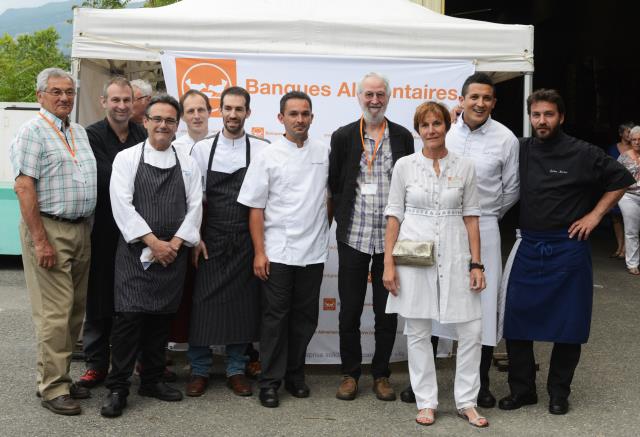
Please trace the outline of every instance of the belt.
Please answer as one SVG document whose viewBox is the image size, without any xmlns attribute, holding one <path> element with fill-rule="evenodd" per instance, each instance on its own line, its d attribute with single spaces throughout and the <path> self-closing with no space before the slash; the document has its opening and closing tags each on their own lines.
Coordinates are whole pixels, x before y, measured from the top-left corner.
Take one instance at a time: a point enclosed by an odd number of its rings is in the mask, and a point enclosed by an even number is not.
<svg viewBox="0 0 640 437">
<path fill-rule="evenodd" d="M 54 215 L 43 212 L 40 212 L 40 215 L 47 218 L 57 221 L 74 224 L 78 224 L 84 222 L 85 218 L 86 217 L 80 217 L 73 219 L 64 218 L 59 216 Z"/>
</svg>

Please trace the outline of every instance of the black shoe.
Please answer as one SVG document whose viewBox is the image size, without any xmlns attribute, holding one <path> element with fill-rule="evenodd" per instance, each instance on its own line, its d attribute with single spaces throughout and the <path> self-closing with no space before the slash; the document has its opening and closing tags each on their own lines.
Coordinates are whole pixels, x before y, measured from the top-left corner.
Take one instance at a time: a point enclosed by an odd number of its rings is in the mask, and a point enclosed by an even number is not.
<svg viewBox="0 0 640 437">
<path fill-rule="evenodd" d="M 85 387 L 81 386 L 76 383 L 72 383 L 71 385 L 70 383 L 69 391 L 71 398 L 76 399 L 86 399 L 91 397 L 91 393 L 89 389 Z"/>
<path fill-rule="evenodd" d="M 183 396 L 181 392 L 174 388 L 169 386 L 163 382 L 158 382 L 158 383 L 146 385 L 141 385 L 137 393 L 141 396 L 153 397 L 161 400 L 170 402 L 182 400 Z"/>
<path fill-rule="evenodd" d="M 260 390 L 259 397 L 261 405 L 268 408 L 275 408 L 279 406 L 279 400 L 277 390 L 274 388 L 261 388 Z"/>
<path fill-rule="evenodd" d="M 569 404 L 567 398 L 558 396 L 551 396 L 549 404 L 549 413 L 556 415 L 562 415 L 567 414 L 569 408 Z"/>
<path fill-rule="evenodd" d="M 309 387 L 303 382 L 285 382 L 285 389 L 293 396 L 299 398 L 304 398 L 309 397 L 310 393 Z"/>
<path fill-rule="evenodd" d="M 121 392 L 110 392 L 106 398 L 100 410 L 100 414 L 105 417 L 117 417 L 121 415 L 123 411 L 127 404 L 127 395 Z"/>
<path fill-rule="evenodd" d="M 480 389 L 477 400 L 477 405 L 482 408 L 491 408 L 495 407 L 496 403 L 496 399 L 490 391 L 489 389 Z"/>
<path fill-rule="evenodd" d="M 409 386 L 402 391 L 401 390 L 400 397 L 401 401 L 407 403 L 415 403 L 416 401 L 415 395 L 411 386 L 410 384 Z"/>
<path fill-rule="evenodd" d="M 536 393 L 528 393 L 530 394 L 510 395 L 501 399 L 498 404 L 499 408 L 503 410 L 513 410 L 518 409 L 525 405 L 530 405 L 537 404 L 538 401 Z"/>
</svg>

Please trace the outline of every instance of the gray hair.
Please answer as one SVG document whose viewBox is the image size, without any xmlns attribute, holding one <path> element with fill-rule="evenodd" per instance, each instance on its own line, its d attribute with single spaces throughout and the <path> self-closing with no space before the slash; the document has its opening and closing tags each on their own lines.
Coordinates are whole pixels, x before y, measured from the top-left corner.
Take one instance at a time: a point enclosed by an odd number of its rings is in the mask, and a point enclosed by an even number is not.
<svg viewBox="0 0 640 437">
<path fill-rule="evenodd" d="M 56 67 L 53 67 L 42 70 L 37 76 L 37 86 L 36 91 L 41 92 L 46 91 L 48 84 L 49 78 L 66 78 L 72 81 L 74 90 L 76 87 L 76 83 L 74 77 L 68 72 Z"/>
<path fill-rule="evenodd" d="M 637 125 L 630 129 L 630 135 L 640 134 L 640 126 Z"/>
<path fill-rule="evenodd" d="M 136 79 L 131 81 L 130 80 L 130 84 L 134 90 L 135 92 L 135 88 L 139 89 L 145 96 L 147 96 L 151 97 L 153 93 L 152 87 L 150 83 L 144 80 L 140 79 Z"/>
<path fill-rule="evenodd" d="M 387 96 L 390 96 L 391 92 L 389 79 L 385 76 L 380 73 L 374 72 L 370 72 L 365 75 L 357 85 L 357 94 L 361 94 L 363 91 L 363 84 L 365 80 L 372 77 L 381 80 L 384 84 Z"/>
</svg>

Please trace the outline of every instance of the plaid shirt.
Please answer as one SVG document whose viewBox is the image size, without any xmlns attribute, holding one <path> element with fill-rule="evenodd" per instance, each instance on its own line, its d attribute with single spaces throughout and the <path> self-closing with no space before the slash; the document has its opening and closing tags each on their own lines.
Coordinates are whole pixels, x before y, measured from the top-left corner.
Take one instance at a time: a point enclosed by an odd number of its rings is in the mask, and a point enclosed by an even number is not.
<svg viewBox="0 0 640 437">
<path fill-rule="evenodd" d="M 384 252 L 384 238 L 386 223 L 384 212 L 388 198 L 393 166 L 393 162 L 389 137 L 389 131 L 387 127 L 372 167 L 373 172 L 369 173 L 365 154 L 361 153 L 360 170 L 357 180 L 356 192 L 350 227 L 347 236 L 346 244 L 359 251 L 371 255 Z M 362 188 L 364 184 L 375 184 L 377 188 L 375 195 L 362 195 Z M 364 137 L 370 157 L 373 153 L 375 146 L 375 139 L 370 137 L 365 133 Z"/>
<path fill-rule="evenodd" d="M 42 108 L 39 112 L 52 121 L 62 133 L 71 148 L 75 142 L 77 164 L 61 138 L 51 126 L 39 115 L 22 125 L 10 146 L 9 152 L 14 178 L 22 174 L 34 178 L 40 211 L 46 213 L 69 219 L 90 216 L 94 212 L 97 196 L 97 175 L 96 162 L 84 128 L 76 123 L 71 123 L 70 129 L 56 116 Z"/>
</svg>

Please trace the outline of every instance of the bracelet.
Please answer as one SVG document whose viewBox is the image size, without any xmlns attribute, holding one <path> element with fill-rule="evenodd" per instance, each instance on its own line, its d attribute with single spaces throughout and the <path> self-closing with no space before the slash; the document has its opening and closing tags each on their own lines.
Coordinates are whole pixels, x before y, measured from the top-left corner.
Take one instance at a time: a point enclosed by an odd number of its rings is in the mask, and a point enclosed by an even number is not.
<svg viewBox="0 0 640 437">
<path fill-rule="evenodd" d="M 469 265 L 469 271 L 473 270 L 474 269 L 480 269 L 483 273 L 485 270 L 484 265 L 480 263 L 471 262 Z"/>
</svg>

